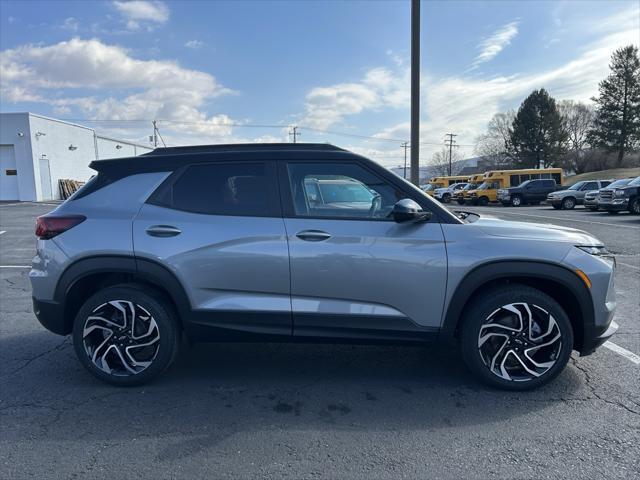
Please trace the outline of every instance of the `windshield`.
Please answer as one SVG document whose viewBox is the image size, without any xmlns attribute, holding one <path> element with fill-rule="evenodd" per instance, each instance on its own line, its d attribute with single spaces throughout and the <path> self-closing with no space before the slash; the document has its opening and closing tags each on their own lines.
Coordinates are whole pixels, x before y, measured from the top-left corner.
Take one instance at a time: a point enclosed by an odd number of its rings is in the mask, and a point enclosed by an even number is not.
<svg viewBox="0 0 640 480">
<path fill-rule="evenodd" d="M 477 184 L 473 183 L 469 183 L 462 189 L 466 191 L 474 189 L 477 187 Z"/>
<path fill-rule="evenodd" d="M 320 183 L 320 189 L 325 203 L 359 202 L 363 202 L 370 203 L 373 198 L 373 194 L 362 185 L 354 184 L 342 184 Z"/>
<path fill-rule="evenodd" d="M 523 187 L 530 183 L 531 181 L 532 180 L 527 180 L 523 182 L 519 185 L 519 187 Z"/>
<path fill-rule="evenodd" d="M 485 190 L 489 188 L 490 188 L 490 184 L 486 182 L 485 182 L 481 184 L 479 188 L 478 186 L 478 190 Z"/>
<path fill-rule="evenodd" d="M 632 186 L 640 185 L 640 177 L 637 177 L 633 180 L 627 185 Z"/>
<path fill-rule="evenodd" d="M 586 183 L 588 183 L 585 181 L 580 181 L 582 182 L 578 182 L 567 189 L 570 190 L 576 191 L 578 190 Z"/>
<path fill-rule="evenodd" d="M 435 189 L 437 187 L 432 184 L 429 184 L 423 187 L 424 192 L 425 191 L 430 191 Z"/>
<path fill-rule="evenodd" d="M 619 179 L 621 180 L 617 180 L 609 185 L 607 188 L 613 188 L 625 186 L 631 182 L 631 179 Z"/>
</svg>

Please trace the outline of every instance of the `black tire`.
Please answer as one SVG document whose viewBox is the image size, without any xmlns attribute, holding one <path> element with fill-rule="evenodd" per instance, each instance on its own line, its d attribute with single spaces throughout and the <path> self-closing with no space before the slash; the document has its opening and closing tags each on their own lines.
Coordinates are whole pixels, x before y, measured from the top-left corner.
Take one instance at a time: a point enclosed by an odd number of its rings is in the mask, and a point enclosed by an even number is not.
<svg viewBox="0 0 640 480">
<path fill-rule="evenodd" d="M 610 215 L 617 215 L 619 212 L 620 211 L 612 210 L 607 210 L 607 213 Z"/>
<path fill-rule="evenodd" d="M 561 206 L 560 205 L 552 204 L 552 207 L 557 210 L 561 209 Z"/>
<path fill-rule="evenodd" d="M 450 203 L 451 199 L 451 195 L 449 194 L 443 194 L 443 195 L 442 199 L 443 203 Z"/>
<path fill-rule="evenodd" d="M 520 195 L 515 195 L 511 197 L 510 201 L 510 205 L 514 207 L 518 207 L 523 205 L 524 203 Z"/>
<path fill-rule="evenodd" d="M 487 206 L 489 202 L 488 198 L 483 196 L 484 197 L 480 197 L 477 201 L 477 204 L 480 206 Z"/>
<path fill-rule="evenodd" d="M 180 330 L 176 312 L 155 290 L 136 284 L 122 284 L 105 288 L 93 295 L 85 302 L 76 315 L 73 331 L 73 341 L 76 354 L 84 367 L 93 375 L 99 379 L 116 386 L 132 386 L 145 384 L 162 374 L 171 364 L 177 355 L 180 341 Z M 90 321 L 88 317 L 106 315 L 99 310 L 105 308 L 114 313 L 104 329 L 105 322 L 98 322 L 98 327 L 89 334 L 84 334 L 85 326 Z M 131 346 L 144 350 L 132 350 L 132 354 L 147 353 L 144 363 L 151 362 L 143 367 L 119 360 L 118 354 L 125 355 Z M 137 340 L 130 336 L 130 328 L 123 308 L 130 305 L 134 313 L 131 332 L 136 328 L 140 334 Z M 106 367 L 99 367 L 92 359 L 88 350 L 105 352 L 98 361 Z M 126 364 L 142 370 L 134 372 L 127 370 Z M 154 342 L 144 348 L 143 343 Z M 128 357 L 141 362 L 140 358 Z M 121 320 L 118 311 L 123 311 Z M 117 327 L 122 320 L 122 329 Z M 155 321 L 155 325 L 145 323 Z M 89 336 L 98 336 L 97 340 Z M 95 324 L 86 328 L 90 330 Z M 114 348 L 109 352 L 112 343 Z M 153 341 L 157 334 L 158 339 Z"/>
<path fill-rule="evenodd" d="M 599 210 L 598 207 L 587 207 L 587 211 L 588 210 L 592 212 L 597 212 Z"/>
<path fill-rule="evenodd" d="M 564 369 L 571 355 L 573 344 L 573 331 L 568 316 L 555 300 L 539 290 L 519 284 L 512 284 L 507 287 L 495 288 L 479 296 L 465 308 L 466 313 L 462 320 L 461 342 L 463 359 L 470 370 L 479 380 L 490 386 L 502 389 L 519 391 L 535 389 L 552 380 Z M 514 368 L 506 374 L 510 379 L 505 378 L 499 373 L 495 373 L 486 362 L 485 352 L 481 352 L 480 341 L 480 333 L 488 331 L 485 323 L 505 311 L 507 317 L 514 314 L 500 307 L 515 305 L 521 312 L 523 303 L 528 304 L 530 310 L 544 320 L 546 314 L 548 323 L 554 318 L 560 337 L 551 346 L 542 348 L 557 348 L 557 352 L 548 352 L 556 355 L 551 366 L 537 377 L 529 374 L 512 357 L 517 354 L 522 356 L 525 350 L 531 352 L 531 341 L 525 338 L 526 333 L 519 334 L 494 327 L 494 331 L 500 333 L 505 332 L 510 335 L 503 342 L 511 346 L 498 348 L 498 355 L 505 351 L 504 359 L 509 358 L 509 362 L 515 363 L 515 367 L 506 365 L 504 370 Z M 484 333 L 482 338 L 491 337 L 491 342 L 501 342 L 504 335 L 488 335 Z M 517 368 L 522 369 L 522 375 L 532 377 L 526 380 L 516 378 Z M 527 342 L 527 347 L 517 346 L 519 336 Z M 530 355 L 547 354 L 546 350 L 540 349 Z M 541 342 L 545 342 L 549 337 L 543 336 Z M 482 346 L 490 342 L 486 339 Z M 550 335 L 556 335 L 555 329 Z M 545 327 L 538 327 L 547 332 Z M 516 353 L 519 348 L 523 353 Z"/>
<path fill-rule="evenodd" d="M 576 207 L 576 202 L 575 198 L 571 197 L 567 197 L 562 200 L 562 209 L 565 210 L 570 210 Z"/>
<path fill-rule="evenodd" d="M 463 199 L 459 199 L 461 198 L 457 199 L 457 203 L 460 205 L 464 205 L 465 204 L 465 200 Z"/>
<path fill-rule="evenodd" d="M 636 197 L 632 199 L 631 200 L 629 204 L 629 212 L 632 214 L 636 215 L 640 215 L 640 197 Z"/>
</svg>

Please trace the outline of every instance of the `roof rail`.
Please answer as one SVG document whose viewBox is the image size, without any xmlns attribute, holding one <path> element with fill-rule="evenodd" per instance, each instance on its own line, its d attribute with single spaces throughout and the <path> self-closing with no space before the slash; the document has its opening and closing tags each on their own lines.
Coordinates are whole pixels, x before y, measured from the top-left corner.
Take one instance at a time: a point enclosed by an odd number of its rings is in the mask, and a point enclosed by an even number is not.
<svg viewBox="0 0 640 480">
<path fill-rule="evenodd" d="M 324 150 L 343 151 L 343 149 L 332 144 L 318 143 L 248 143 L 244 144 L 221 144 L 205 145 L 185 146 L 157 148 L 140 156 L 157 156 L 214 152 L 233 151 L 255 151 L 288 150 Z"/>
</svg>

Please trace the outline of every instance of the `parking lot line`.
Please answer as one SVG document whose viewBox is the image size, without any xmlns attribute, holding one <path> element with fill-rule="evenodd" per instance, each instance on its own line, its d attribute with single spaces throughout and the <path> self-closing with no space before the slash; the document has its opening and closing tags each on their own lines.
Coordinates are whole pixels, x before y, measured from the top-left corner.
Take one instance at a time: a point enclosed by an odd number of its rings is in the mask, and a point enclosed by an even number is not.
<svg viewBox="0 0 640 480">
<path fill-rule="evenodd" d="M 576 222 L 592 224 L 596 224 L 614 227 L 619 228 L 629 228 L 633 229 L 640 230 L 640 227 L 628 225 L 614 224 L 602 222 L 595 221 L 591 221 L 569 218 L 563 218 L 552 216 L 548 216 L 536 215 L 513 212 L 500 211 L 499 213 L 502 214 L 521 216 L 544 219 L 548 221 L 553 220 L 559 221 Z"/>
<path fill-rule="evenodd" d="M 616 353 L 626 358 L 635 364 L 640 366 L 640 356 L 637 355 L 625 349 L 610 341 L 606 341 L 603 346 Z"/>
<path fill-rule="evenodd" d="M 0 265 L 0 268 L 31 268 L 31 266 L 23 265 Z"/>
<path fill-rule="evenodd" d="M 5 233 L 7 232 L 5 231 L 0 231 L 0 235 L 4 234 Z"/>
</svg>

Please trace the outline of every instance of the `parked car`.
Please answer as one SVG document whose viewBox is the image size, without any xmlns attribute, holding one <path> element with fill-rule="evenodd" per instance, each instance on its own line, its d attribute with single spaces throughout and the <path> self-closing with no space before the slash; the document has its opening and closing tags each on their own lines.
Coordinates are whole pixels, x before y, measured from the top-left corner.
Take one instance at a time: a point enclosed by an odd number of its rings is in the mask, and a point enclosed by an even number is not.
<svg viewBox="0 0 640 480">
<path fill-rule="evenodd" d="M 145 383 L 163 373 L 176 357 L 183 335 L 193 342 L 216 341 L 357 342 L 414 344 L 459 342 L 465 363 L 478 378 L 492 386 L 515 390 L 531 389 L 547 383 L 562 371 L 574 349 L 587 356 L 615 333 L 614 262 L 601 242 L 585 232 L 557 226 L 515 223 L 469 214 L 457 216 L 418 189 L 375 162 L 327 144 L 254 144 L 161 148 L 138 157 L 96 161 L 89 165 L 99 174 L 52 212 L 36 219 L 37 250 L 30 273 L 35 315 L 53 333 L 73 336 L 74 349 L 82 365 L 97 378 L 118 386 Z M 318 201 L 316 187 L 324 181 L 357 192 L 344 202 Z"/>
<path fill-rule="evenodd" d="M 456 192 L 460 191 L 468 185 L 465 181 L 460 183 L 455 183 L 445 188 L 439 188 L 435 190 L 434 198 L 444 203 L 450 203 Z"/>
<path fill-rule="evenodd" d="M 586 193 L 583 201 L 585 208 L 591 211 L 595 211 L 599 210 L 598 199 L 601 189 L 596 191 L 590 191 Z M 606 187 L 603 188 L 613 189 L 624 186 L 633 180 L 633 178 L 627 178 L 625 179 L 619 179 L 614 181 Z"/>
<path fill-rule="evenodd" d="M 607 186 L 611 183 L 611 180 L 590 180 L 588 181 L 580 181 L 566 189 L 552 192 L 547 195 L 546 202 L 556 209 L 564 209 L 569 210 L 583 203 L 586 193 L 596 191 Z"/>
<path fill-rule="evenodd" d="M 633 214 L 640 214 L 640 197 L 639 193 L 640 187 L 640 177 L 637 177 L 624 186 L 610 187 L 602 190 L 599 195 L 598 200 L 599 208 L 604 210 L 611 214 L 616 214 L 621 211 L 628 211 Z"/>
<path fill-rule="evenodd" d="M 559 188 L 554 179 L 536 179 L 534 180 L 528 180 L 515 187 L 499 190 L 497 195 L 498 199 L 503 205 L 515 207 L 528 204 L 536 204 L 546 199 L 548 194 L 557 190 Z"/>
</svg>

